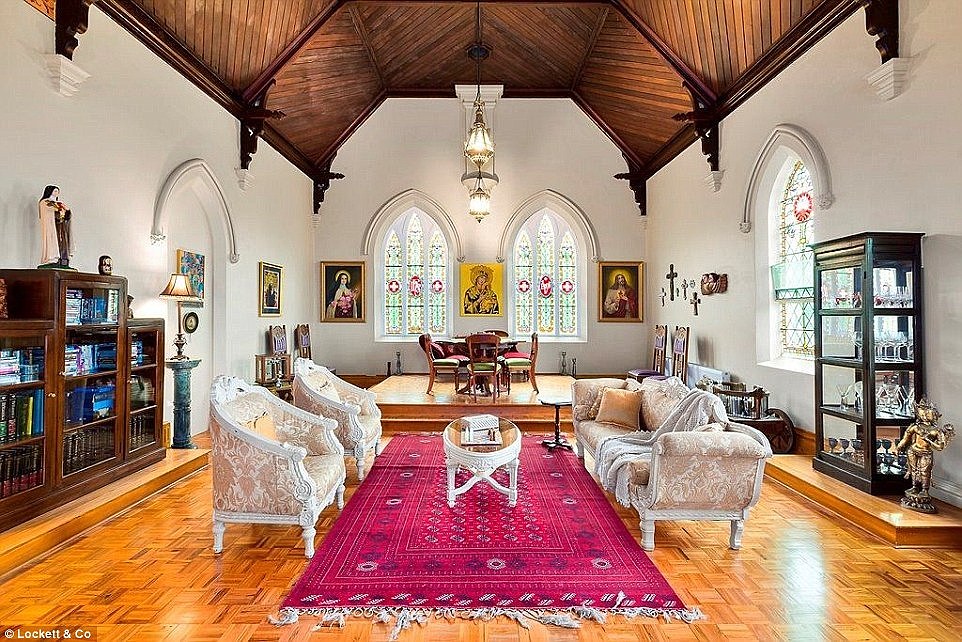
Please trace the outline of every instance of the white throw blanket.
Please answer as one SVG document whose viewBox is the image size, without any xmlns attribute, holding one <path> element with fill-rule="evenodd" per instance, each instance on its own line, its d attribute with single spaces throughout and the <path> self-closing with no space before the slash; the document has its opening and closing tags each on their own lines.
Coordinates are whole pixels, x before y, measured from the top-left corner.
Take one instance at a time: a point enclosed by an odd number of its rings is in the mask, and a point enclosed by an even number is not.
<svg viewBox="0 0 962 642">
<path fill-rule="evenodd" d="M 617 501 L 623 506 L 630 507 L 630 499 L 628 493 L 628 463 L 637 458 L 651 453 L 652 445 L 663 434 L 671 432 L 692 431 L 713 421 L 727 422 L 728 418 L 721 400 L 717 396 L 698 389 L 692 389 L 678 404 L 655 432 L 639 431 L 620 436 L 610 437 L 600 444 L 595 455 L 595 471 L 603 488 L 614 493 Z"/>
</svg>

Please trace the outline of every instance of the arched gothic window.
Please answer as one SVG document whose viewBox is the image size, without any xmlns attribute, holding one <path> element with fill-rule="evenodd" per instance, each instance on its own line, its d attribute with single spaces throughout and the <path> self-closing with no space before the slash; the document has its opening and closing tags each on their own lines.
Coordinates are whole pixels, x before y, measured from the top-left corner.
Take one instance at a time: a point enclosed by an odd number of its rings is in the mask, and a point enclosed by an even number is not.
<svg viewBox="0 0 962 642">
<path fill-rule="evenodd" d="M 546 207 L 533 215 L 519 227 L 514 239 L 509 289 L 513 309 L 513 332 L 518 337 L 537 332 L 543 337 L 577 337 L 581 322 L 577 300 L 578 290 L 584 286 L 579 281 L 579 255 L 571 228 L 565 220 Z"/>
<path fill-rule="evenodd" d="M 777 335 L 783 356 L 810 358 L 814 357 L 814 324 L 813 253 L 809 246 L 812 242 L 814 201 L 812 176 L 803 161 L 793 158 L 786 161 L 787 177 L 783 183 L 776 183 L 775 188 L 781 194 L 771 200 L 773 223 L 776 233 L 772 238 L 775 244 L 773 255 L 775 260 L 772 271 L 774 297 L 777 304 Z"/>
<path fill-rule="evenodd" d="M 440 228 L 432 218 L 415 206 L 402 213 L 386 230 L 382 256 L 383 278 L 382 320 L 384 337 L 405 338 L 428 332 L 435 335 L 447 335 L 449 331 L 449 295 L 450 277 L 448 245 Z"/>
</svg>

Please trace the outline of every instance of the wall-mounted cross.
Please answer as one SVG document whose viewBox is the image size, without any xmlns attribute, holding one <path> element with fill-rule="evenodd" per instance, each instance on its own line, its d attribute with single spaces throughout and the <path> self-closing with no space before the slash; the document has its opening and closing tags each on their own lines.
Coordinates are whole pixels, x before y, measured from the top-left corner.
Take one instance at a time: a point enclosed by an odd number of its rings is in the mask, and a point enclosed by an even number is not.
<svg viewBox="0 0 962 642">
<path fill-rule="evenodd" d="M 698 295 L 697 291 L 693 291 L 689 300 L 690 304 L 693 306 L 694 312 L 694 316 L 698 316 L 698 306 L 702 301 Z"/>
<path fill-rule="evenodd" d="M 665 305 L 665 302 L 668 295 L 664 287 L 661 288 L 660 298 L 662 307 L 666 306 Z"/>
<path fill-rule="evenodd" d="M 669 280 L 670 284 L 669 290 L 670 296 L 670 300 L 673 301 L 675 300 L 675 294 L 676 290 L 674 280 L 680 275 L 675 271 L 673 263 L 669 265 L 669 272 L 664 276 Z"/>
</svg>

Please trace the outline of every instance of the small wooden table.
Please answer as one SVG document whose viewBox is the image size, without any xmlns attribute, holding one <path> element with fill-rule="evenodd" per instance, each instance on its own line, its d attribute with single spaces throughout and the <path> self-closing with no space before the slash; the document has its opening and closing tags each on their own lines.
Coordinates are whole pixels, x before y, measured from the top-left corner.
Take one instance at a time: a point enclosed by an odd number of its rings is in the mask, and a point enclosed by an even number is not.
<svg viewBox="0 0 962 642">
<path fill-rule="evenodd" d="M 554 406 L 555 410 L 554 431 L 554 439 L 542 440 L 542 444 L 552 450 L 555 448 L 564 448 L 570 451 L 573 447 L 562 436 L 560 430 L 560 409 L 563 407 L 569 407 L 573 404 L 570 398 L 552 398 L 539 395 L 538 399 L 541 404 L 546 405 Z"/>
<path fill-rule="evenodd" d="M 521 432 L 514 423 L 499 417 L 499 429 L 502 439 L 502 444 L 478 446 L 461 446 L 461 433 L 464 421 L 459 418 L 449 423 L 443 432 L 443 446 L 446 459 L 447 481 L 447 499 L 449 507 L 453 508 L 457 496 L 465 493 L 482 479 L 500 493 L 508 497 L 510 506 L 515 506 L 517 502 L 517 476 L 521 446 Z M 495 471 L 506 465 L 509 475 L 509 486 L 505 487 L 491 477 Z M 460 487 L 456 487 L 455 475 L 460 466 L 472 473 L 472 477 Z"/>
</svg>

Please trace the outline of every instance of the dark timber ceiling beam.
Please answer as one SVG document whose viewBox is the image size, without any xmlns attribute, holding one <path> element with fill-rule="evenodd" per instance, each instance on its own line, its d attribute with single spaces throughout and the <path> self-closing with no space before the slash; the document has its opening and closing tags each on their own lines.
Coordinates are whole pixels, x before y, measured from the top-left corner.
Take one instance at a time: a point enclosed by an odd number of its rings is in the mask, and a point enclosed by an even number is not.
<svg viewBox="0 0 962 642">
<path fill-rule="evenodd" d="M 269 90 L 275 85 L 273 80 L 243 111 L 240 116 L 240 169 L 248 170 L 253 157 L 257 150 L 257 140 L 262 135 L 267 120 L 279 119 L 285 116 L 283 112 L 269 109 L 266 107 Z"/>
<path fill-rule="evenodd" d="M 685 87 L 690 93 L 693 107 L 692 111 L 677 114 L 673 116 L 674 120 L 691 124 L 697 137 L 701 140 L 702 152 L 706 159 L 712 172 L 719 172 L 719 118 L 715 107 L 706 103 L 700 99 L 692 87 L 685 83 Z"/>
<path fill-rule="evenodd" d="M 878 37 L 875 45 L 879 52 L 882 64 L 899 57 L 899 5 L 898 0 L 858 0 L 865 10 L 866 30 L 869 35 Z"/>
<path fill-rule="evenodd" d="M 59 0 L 56 5 L 55 14 L 55 52 L 71 61 L 74 52 L 79 43 L 77 36 L 84 34 L 87 30 L 89 21 L 89 6 L 98 0 Z"/>
<path fill-rule="evenodd" d="M 655 50 L 681 79 L 691 87 L 690 91 L 694 92 L 700 100 L 709 105 L 715 105 L 719 99 L 717 93 L 668 46 L 635 12 L 624 5 L 622 1 L 612 0 L 612 4 L 632 27 L 647 40 Z"/>
<path fill-rule="evenodd" d="M 243 92 L 243 96 L 247 101 L 259 94 L 293 58 L 345 3 L 345 0 L 335 0 L 330 6 L 313 18 L 310 22 L 255 79 Z"/>
<path fill-rule="evenodd" d="M 718 116 L 722 119 L 732 112 L 826 35 L 854 13 L 859 7 L 860 0 L 824 0 L 799 21 L 761 56 L 754 61 L 719 97 L 717 101 Z"/>
<path fill-rule="evenodd" d="M 598 19 L 594 28 L 584 55 L 580 62 L 577 70 L 573 77 L 570 89 L 572 92 L 576 91 L 583 75 L 584 70 L 595 48 L 598 38 L 606 23 L 609 11 L 607 8 L 599 13 Z"/>
<path fill-rule="evenodd" d="M 368 105 L 364 110 L 325 150 L 319 158 L 316 166 L 320 167 L 329 166 L 340 147 L 377 109 L 384 101 L 387 97 L 387 93 L 382 90 Z"/>
<path fill-rule="evenodd" d="M 646 182 L 650 175 L 641 167 L 635 163 L 626 155 L 623 156 L 628 166 L 628 171 L 616 174 L 612 177 L 619 180 L 628 180 L 629 189 L 634 193 L 634 199 L 639 208 L 641 216 L 647 216 L 647 205 Z"/>
<path fill-rule="evenodd" d="M 640 167 L 644 166 L 644 163 L 634 150 L 615 132 L 611 128 L 577 92 L 570 92 L 569 97 L 595 124 L 613 142 L 629 163 Z"/>
</svg>

